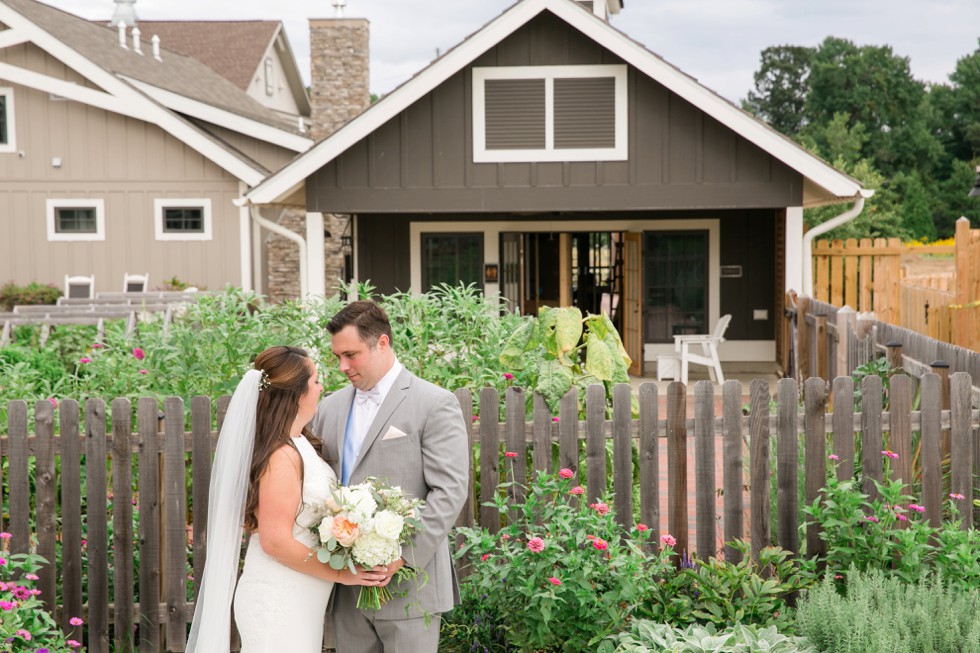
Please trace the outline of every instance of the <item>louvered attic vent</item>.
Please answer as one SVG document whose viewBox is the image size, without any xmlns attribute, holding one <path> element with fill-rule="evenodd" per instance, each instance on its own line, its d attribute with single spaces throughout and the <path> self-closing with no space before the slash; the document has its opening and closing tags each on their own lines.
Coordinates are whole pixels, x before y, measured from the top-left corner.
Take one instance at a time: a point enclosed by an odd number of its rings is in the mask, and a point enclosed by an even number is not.
<svg viewBox="0 0 980 653">
<path fill-rule="evenodd" d="M 474 161 L 479 162 L 625 160 L 627 156 L 626 66 L 618 65 L 605 66 L 570 66 L 477 68 L 473 70 L 474 105 Z"/>
</svg>

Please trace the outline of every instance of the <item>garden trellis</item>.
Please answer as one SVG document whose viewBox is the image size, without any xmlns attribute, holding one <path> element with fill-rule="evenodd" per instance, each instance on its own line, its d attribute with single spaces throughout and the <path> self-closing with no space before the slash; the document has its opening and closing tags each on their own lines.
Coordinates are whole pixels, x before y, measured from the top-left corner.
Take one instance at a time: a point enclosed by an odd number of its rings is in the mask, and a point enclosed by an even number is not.
<svg viewBox="0 0 980 653">
<path fill-rule="evenodd" d="M 891 377 L 885 407 L 880 377 L 871 375 L 861 380 L 860 412 L 855 412 L 853 380 L 808 378 L 802 387 L 790 378 L 779 381 L 774 395 L 765 381 L 751 382 L 747 412 L 740 382 L 727 381 L 717 398 L 710 382 L 697 383 L 691 398 L 682 384 L 673 383 L 663 392 L 653 383 L 641 384 L 636 418 L 630 385 L 616 385 L 609 415 L 602 385 L 588 389 L 582 420 L 575 392 L 562 399 L 556 421 L 541 397 L 534 395 L 532 419 L 526 419 L 527 392 L 515 386 L 501 397 L 493 387 L 480 390 L 478 403 L 467 389 L 456 391 L 470 430 L 472 477 L 480 481 L 457 520 L 459 525 L 482 525 L 495 532 L 505 518 L 490 504 L 499 480 L 517 481 L 509 491 L 517 492 L 535 470 L 573 469 L 591 502 L 611 489 L 618 519 L 627 526 L 636 518 L 650 526 L 651 543 L 668 531 L 677 539 L 677 550 L 695 551 L 702 557 L 717 554 L 721 542 L 748 538 L 753 556 L 769 542 L 812 556 L 822 545 L 813 527 L 800 542 L 800 501 L 813 502 L 826 479 L 829 453 L 838 457 L 836 475 L 848 479 L 860 467 L 865 493 L 884 475 L 881 450 L 897 452 L 890 471 L 920 494 L 929 521 L 938 523 L 946 494 L 963 495 L 959 516 L 965 529 L 974 523 L 975 475 L 980 467 L 980 412 L 971 407 L 971 376 L 959 372 L 948 377 L 949 409 L 943 409 L 943 377 L 929 373 L 918 379 L 921 404 L 913 411 L 913 379 L 902 374 Z M 195 593 L 188 577 L 199 578 L 203 567 L 211 457 L 228 398 L 194 397 L 188 410 L 180 398 L 111 401 L 109 414 L 103 400 L 39 402 L 32 409 L 23 400 L 9 403 L 8 434 L 0 439 L 4 495 L 10 519 L 0 529 L 12 532 L 11 550 L 24 553 L 32 547 L 52 562 L 40 571 L 42 598 L 60 597 L 54 611 L 67 632 L 83 637 L 90 651 L 130 651 L 183 651 Z M 952 454 L 944 467 L 939 444 L 947 430 Z M 71 615 L 85 616 L 84 634 L 67 622 Z"/>
</svg>

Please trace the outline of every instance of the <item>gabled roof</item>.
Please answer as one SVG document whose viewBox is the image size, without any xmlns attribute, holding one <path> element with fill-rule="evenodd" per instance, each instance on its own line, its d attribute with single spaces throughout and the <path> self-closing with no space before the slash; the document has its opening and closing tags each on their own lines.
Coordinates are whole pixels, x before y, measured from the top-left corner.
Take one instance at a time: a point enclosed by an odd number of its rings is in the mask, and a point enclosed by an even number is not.
<svg viewBox="0 0 980 653">
<path fill-rule="evenodd" d="M 262 138 L 286 141 L 296 151 L 304 151 L 312 142 L 296 133 L 297 125 L 257 102 L 225 78 L 198 61 L 164 49 L 159 60 L 153 57 L 151 42 L 143 39 L 142 54 L 119 45 L 117 31 L 91 22 L 34 0 L 0 0 L 0 22 L 8 26 L 9 43 L 31 42 L 81 75 L 102 91 L 97 91 L 76 85 L 70 85 L 42 74 L 4 63 L 0 76 L 15 82 L 52 92 L 50 86 L 60 86 L 66 97 L 156 124 L 250 186 L 256 183 L 268 172 L 225 142 L 201 129 L 178 113 L 186 113 L 197 118 Z M 189 105 L 188 112 L 168 105 L 168 100 Z"/>
<path fill-rule="evenodd" d="M 157 21 L 139 20 L 143 40 L 150 40 L 154 34 L 161 38 L 161 46 L 194 59 L 206 65 L 236 85 L 239 89 L 247 91 L 270 49 L 276 46 L 287 72 L 289 84 L 302 114 L 309 115 L 309 102 L 281 21 L 240 20 L 230 21 Z"/>
<path fill-rule="evenodd" d="M 550 12 L 671 91 L 803 176 L 805 181 L 804 206 L 850 201 L 859 195 L 871 193 L 862 188 L 861 183 L 836 169 L 698 82 L 640 44 L 571 0 L 520 0 L 495 19 L 308 151 L 255 187 L 243 198 L 244 202 L 259 204 L 305 202 L 305 194 L 301 192 L 308 177 L 437 87 L 541 13 Z"/>
</svg>

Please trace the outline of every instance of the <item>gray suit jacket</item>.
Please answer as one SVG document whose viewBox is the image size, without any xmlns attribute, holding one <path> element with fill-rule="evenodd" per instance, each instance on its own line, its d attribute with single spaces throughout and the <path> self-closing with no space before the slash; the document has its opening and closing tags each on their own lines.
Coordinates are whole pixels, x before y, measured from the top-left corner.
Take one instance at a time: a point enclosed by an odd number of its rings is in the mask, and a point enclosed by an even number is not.
<svg viewBox="0 0 980 653">
<path fill-rule="evenodd" d="M 414 582 L 389 586 L 393 593 L 409 591 L 405 598 L 397 597 L 384 606 L 376 619 L 398 619 L 448 611 L 460 600 L 447 536 L 463 505 L 470 485 L 466 428 L 458 401 L 453 394 L 419 378 L 403 369 L 388 393 L 366 435 L 350 479 L 353 485 L 371 476 L 383 479 L 410 495 L 424 499 L 426 504 L 422 511 L 423 530 L 403 550 L 403 556 L 411 567 L 424 570 L 429 578 L 420 590 Z M 344 436 L 355 388 L 349 386 L 321 400 L 312 426 L 314 433 L 323 440 L 322 454 L 340 478 Z M 382 439 L 391 426 L 407 435 L 391 439 Z"/>
</svg>

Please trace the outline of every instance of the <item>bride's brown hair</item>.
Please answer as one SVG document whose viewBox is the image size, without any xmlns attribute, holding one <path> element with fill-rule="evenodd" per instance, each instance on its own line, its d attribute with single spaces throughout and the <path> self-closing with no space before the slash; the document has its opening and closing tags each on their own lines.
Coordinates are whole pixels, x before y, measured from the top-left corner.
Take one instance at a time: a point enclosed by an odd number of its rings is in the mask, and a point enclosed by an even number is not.
<svg viewBox="0 0 980 653">
<path fill-rule="evenodd" d="M 287 346 L 273 346 L 260 353 L 254 360 L 254 368 L 264 372 L 256 408 L 256 430 L 250 469 L 247 499 L 245 504 L 244 527 L 246 532 L 255 531 L 258 527 L 256 512 L 258 504 L 258 491 L 259 481 L 267 468 L 272 454 L 284 445 L 297 449 L 290 436 L 290 429 L 296 418 L 300 399 L 307 391 L 312 372 L 311 360 L 306 351 L 300 348 Z M 321 443 L 306 424 L 301 434 L 319 451 Z M 300 459 L 301 483 L 303 476 L 302 458 Z"/>
</svg>

